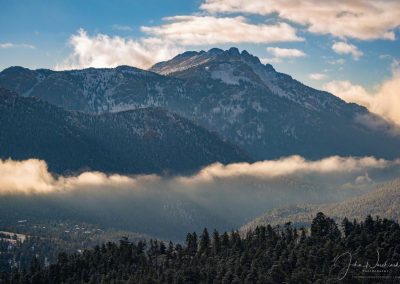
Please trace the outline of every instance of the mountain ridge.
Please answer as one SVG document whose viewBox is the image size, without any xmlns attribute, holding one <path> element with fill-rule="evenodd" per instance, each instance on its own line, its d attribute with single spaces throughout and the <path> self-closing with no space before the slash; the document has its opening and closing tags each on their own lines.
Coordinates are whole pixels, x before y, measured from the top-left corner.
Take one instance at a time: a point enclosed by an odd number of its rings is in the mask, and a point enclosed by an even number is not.
<svg viewBox="0 0 400 284">
<path fill-rule="evenodd" d="M 74 111 L 67 111 L 42 101 L 38 98 L 29 98 L 21 97 L 7 90 L 0 89 L 0 130 L 2 134 L 0 138 L 0 157 L 21 160 L 32 158 L 45 159 L 51 170 L 61 174 L 68 171 L 96 170 L 100 171 L 132 174 L 139 173 L 162 173 L 166 171 L 182 173 L 194 171 L 213 162 L 229 163 L 248 160 L 247 156 L 235 146 L 223 141 L 216 135 L 182 117 L 161 108 L 147 108 L 115 113 L 96 114 L 92 115 Z"/>
<path fill-rule="evenodd" d="M 349 104 L 329 93 L 311 88 L 294 79 L 289 75 L 277 72 L 270 64 L 263 65 L 257 57 L 251 55 L 246 51 L 239 52 L 235 47 L 229 50 L 213 49 L 208 51 L 186 52 L 170 60 L 156 64 L 148 71 L 126 66 L 108 69 L 98 69 L 92 68 L 81 70 L 51 72 L 42 70 L 7 69 L 0 73 L 0 86 L 7 87 L 13 90 L 21 90 L 24 96 L 37 96 L 53 104 L 69 110 L 78 110 L 90 113 L 115 112 L 152 106 L 162 107 L 178 114 L 209 130 L 218 133 L 224 140 L 229 141 L 248 152 L 253 160 L 277 159 L 283 156 L 298 154 L 310 159 L 317 159 L 331 155 L 350 156 L 373 156 L 390 159 L 400 156 L 400 137 L 392 135 L 385 130 L 391 128 L 390 124 L 382 119 L 371 114 L 366 108 L 353 104 Z M 167 70 L 179 70 L 168 75 L 158 74 L 152 71 L 163 73 Z M 385 147 L 379 146 L 382 140 L 386 141 Z M 375 126 L 369 122 L 378 120 Z"/>
</svg>

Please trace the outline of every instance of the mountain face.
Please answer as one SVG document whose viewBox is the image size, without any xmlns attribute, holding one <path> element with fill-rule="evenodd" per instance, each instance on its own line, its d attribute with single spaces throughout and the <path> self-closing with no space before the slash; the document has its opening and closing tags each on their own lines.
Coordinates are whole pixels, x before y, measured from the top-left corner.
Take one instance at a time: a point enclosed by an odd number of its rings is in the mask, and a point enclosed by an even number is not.
<svg viewBox="0 0 400 284">
<path fill-rule="evenodd" d="M 25 98 L 4 89 L 0 89 L 0 158 L 10 158 L 18 160 L 33 158 L 44 159 L 48 164 L 50 170 L 60 173 L 68 171 L 95 170 L 107 172 L 130 173 L 159 173 L 165 171 L 177 172 L 182 173 L 194 170 L 217 161 L 228 163 L 247 160 L 246 156 L 236 147 L 223 141 L 216 135 L 204 129 L 177 115 L 160 108 L 151 108 L 126 111 L 117 113 L 89 114 L 73 111 L 66 111 L 45 102 L 37 98 Z"/>
<path fill-rule="evenodd" d="M 390 126 L 384 122 L 378 122 L 385 127 L 377 128 L 367 122 L 375 118 L 364 108 L 354 104 L 348 104 L 331 94 L 305 86 L 288 75 L 277 72 L 271 65 L 261 63 L 259 59 L 245 51 L 240 53 L 235 47 L 225 51 L 218 49 L 212 49 L 207 52 L 186 52 L 168 61 L 156 64 L 149 71 L 123 66 L 112 69 L 89 69 L 57 72 L 43 69 L 30 70 L 19 67 L 8 68 L 0 73 L 0 85 L 18 92 L 24 96 L 36 96 L 51 103 L 67 109 L 94 113 L 113 112 L 152 106 L 163 107 L 193 121 L 211 131 L 215 131 L 224 139 L 232 142 L 245 150 L 256 160 L 270 159 L 295 154 L 312 159 L 333 155 L 350 156 L 362 156 L 371 155 L 384 158 L 394 158 L 400 155 L 400 138 L 389 134 L 384 128 Z M 382 148 L 382 140 L 386 144 Z"/>
<path fill-rule="evenodd" d="M 255 229 L 257 226 L 261 226 L 269 224 L 274 225 L 282 225 L 289 222 L 296 226 L 309 226 L 313 218 L 318 212 L 322 212 L 339 221 L 346 217 L 350 220 L 357 219 L 362 220 L 368 215 L 395 220 L 400 220 L 400 215 L 398 205 L 400 201 L 400 178 L 384 183 L 377 187 L 374 191 L 340 202 L 317 205 L 311 204 L 306 205 L 302 204 L 279 208 L 272 210 L 242 226 L 241 231 L 244 232 Z"/>
</svg>

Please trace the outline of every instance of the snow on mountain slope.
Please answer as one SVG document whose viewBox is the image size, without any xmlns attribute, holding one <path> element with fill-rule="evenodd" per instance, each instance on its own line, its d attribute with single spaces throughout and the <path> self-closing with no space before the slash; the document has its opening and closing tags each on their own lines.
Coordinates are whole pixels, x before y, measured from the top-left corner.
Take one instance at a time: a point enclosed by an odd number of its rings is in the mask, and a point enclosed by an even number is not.
<svg viewBox="0 0 400 284">
<path fill-rule="evenodd" d="M 239 148 L 221 140 L 218 136 L 184 118 L 160 108 L 147 108 L 115 113 L 91 114 L 64 110 L 35 98 L 24 98 L 4 89 L 0 89 L 0 159 L 11 158 L 17 160 L 33 158 L 43 159 L 48 163 L 50 170 L 59 173 L 91 169 L 105 172 L 132 173 L 161 173 L 165 171 L 185 173 L 197 170 L 206 165 L 216 162 L 229 163 L 249 160 Z"/>
<path fill-rule="evenodd" d="M 29 70 L 18 67 L 9 68 L 0 73 L 0 85 L 14 90 L 21 90 L 24 95 L 37 96 L 53 104 L 69 109 L 95 113 L 114 112 L 153 106 L 160 106 L 177 113 L 212 131 L 218 132 L 221 137 L 243 148 L 256 160 L 268 159 L 297 154 L 313 159 L 332 155 L 353 156 L 373 155 L 378 157 L 391 158 L 400 156 L 400 138 L 392 135 L 385 130 L 392 126 L 380 119 L 380 128 L 370 124 L 369 120 L 374 117 L 364 108 L 354 104 L 348 104 L 331 94 L 308 87 L 295 80 L 291 76 L 278 72 L 269 64 L 263 65 L 258 58 L 235 48 L 224 50 L 214 48 L 206 52 L 186 52 L 168 61 L 156 64 L 148 71 L 140 70 L 132 67 L 122 66 L 112 69 L 91 69 L 57 72 L 46 70 Z M 384 140 L 386 147 L 381 147 Z"/>
<path fill-rule="evenodd" d="M 276 95 L 287 98 L 307 108 L 315 110 L 319 110 L 327 104 L 333 105 L 338 104 L 344 104 L 341 100 L 327 93 L 321 92 L 316 96 L 315 90 L 306 86 L 295 80 L 290 76 L 276 71 L 270 64 L 263 65 L 257 57 L 250 55 L 245 49 L 241 54 L 237 48 L 232 48 L 227 51 L 217 49 L 213 49 L 208 52 L 189 52 L 178 56 L 169 61 L 156 64 L 150 70 L 160 74 L 186 78 L 193 71 L 196 77 L 201 69 L 203 77 L 221 81 L 229 85 L 249 84 L 255 86 L 268 88 L 270 92 Z"/>
</svg>

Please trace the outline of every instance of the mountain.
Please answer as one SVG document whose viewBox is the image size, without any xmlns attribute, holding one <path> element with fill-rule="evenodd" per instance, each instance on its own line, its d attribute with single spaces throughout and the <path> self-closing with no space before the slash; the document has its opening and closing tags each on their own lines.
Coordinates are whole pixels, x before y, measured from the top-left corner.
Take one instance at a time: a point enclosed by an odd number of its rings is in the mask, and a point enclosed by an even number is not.
<svg viewBox="0 0 400 284">
<path fill-rule="evenodd" d="M 393 127 L 381 118 L 374 116 L 361 106 L 347 103 L 329 93 L 313 89 L 297 81 L 290 76 L 276 71 L 271 65 L 261 63 L 259 59 L 245 51 L 240 52 L 235 48 L 224 50 L 214 48 L 206 52 L 185 52 L 168 61 L 156 64 L 148 71 L 126 66 L 108 69 L 89 69 L 58 72 L 44 69 L 32 70 L 14 66 L 0 72 L 0 85 L 18 92 L 24 96 L 36 96 L 51 103 L 70 110 L 78 110 L 92 113 L 115 112 L 152 106 L 163 107 L 182 116 L 211 131 L 215 131 L 224 139 L 232 142 L 245 150 L 256 160 L 271 159 L 296 154 L 312 159 L 334 155 L 349 156 L 374 156 L 391 159 L 400 156 L 400 138 L 389 131 Z"/>
<path fill-rule="evenodd" d="M 373 191 L 357 197 L 340 202 L 327 204 L 317 205 L 309 204 L 303 205 L 299 204 L 272 210 L 242 226 L 241 231 L 245 232 L 254 229 L 258 226 L 263 226 L 269 224 L 275 225 L 290 222 L 294 225 L 299 226 L 309 226 L 315 215 L 319 212 L 323 212 L 340 222 L 345 216 L 350 220 L 357 219 L 362 221 L 368 214 L 373 217 L 377 216 L 394 220 L 400 220 L 400 214 L 398 209 L 398 205 L 400 201 L 400 178 L 380 185 Z"/>
<path fill-rule="evenodd" d="M 228 163 L 248 160 L 245 154 L 235 146 L 223 141 L 215 134 L 208 131 L 177 115 L 160 108 L 150 108 L 127 111 L 117 113 L 87 114 L 75 111 L 67 111 L 36 98 L 26 98 L 4 89 L 0 89 L 0 158 L 9 158 L 20 160 L 31 158 L 37 158 L 45 160 L 48 164 L 50 170 L 55 172 L 78 171 L 89 169 L 107 172 L 130 173 L 159 173 L 167 171 L 183 173 L 199 169 L 201 167 L 217 161 L 224 163 Z"/>
<path fill-rule="evenodd" d="M 308 87 L 295 80 L 291 76 L 278 72 L 269 64 L 263 65 L 259 59 L 245 51 L 240 52 L 235 47 L 225 51 L 216 48 L 206 52 L 189 52 L 181 54 L 169 61 L 156 64 L 149 70 L 188 81 L 187 87 L 191 89 L 190 93 L 196 97 L 200 97 L 198 110 L 201 123 L 210 128 L 220 125 L 220 132 L 234 142 L 243 147 L 258 159 L 275 158 L 292 154 L 299 154 L 309 158 L 318 158 L 331 155 L 356 156 L 372 155 L 390 158 L 399 156 L 400 140 L 378 129 L 371 129 L 367 119 L 378 120 L 364 108 L 354 104 L 348 104 L 331 94 Z M 384 150 L 380 147 L 383 136 L 390 146 Z M 206 86 L 206 91 L 199 86 Z M 208 114 L 201 117 L 204 112 Z M 388 123 L 382 123 L 388 127 Z"/>
</svg>

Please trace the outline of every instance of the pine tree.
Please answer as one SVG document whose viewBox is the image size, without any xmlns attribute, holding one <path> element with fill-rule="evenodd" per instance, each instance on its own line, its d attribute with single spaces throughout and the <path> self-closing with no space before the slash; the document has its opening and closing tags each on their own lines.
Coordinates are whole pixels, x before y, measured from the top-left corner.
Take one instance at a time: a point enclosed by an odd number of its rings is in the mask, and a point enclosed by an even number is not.
<svg viewBox="0 0 400 284">
<path fill-rule="evenodd" d="M 199 251 L 200 255 L 202 253 L 208 254 L 210 246 L 210 239 L 208 231 L 205 227 L 204 229 L 200 239 L 200 244 Z"/>
</svg>

